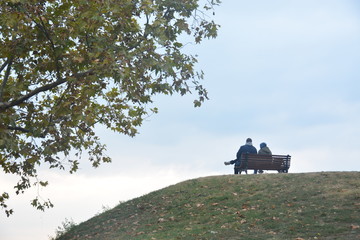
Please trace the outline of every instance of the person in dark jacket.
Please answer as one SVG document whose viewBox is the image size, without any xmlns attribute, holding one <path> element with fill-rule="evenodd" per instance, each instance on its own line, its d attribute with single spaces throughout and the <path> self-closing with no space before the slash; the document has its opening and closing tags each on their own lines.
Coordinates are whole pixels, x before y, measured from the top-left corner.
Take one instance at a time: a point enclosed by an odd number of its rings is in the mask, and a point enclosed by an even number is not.
<svg viewBox="0 0 360 240">
<path fill-rule="evenodd" d="M 251 138 L 247 138 L 246 143 L 245 145 L 241 146 L 236 155 L 236 159 L 234 160 L 228 161 L 230 162 L 225 162 L 225 165 L 235 164 L 234 169 L 234 174 L 239 174 L 239 169 L 236 167 L 241 165 L 241 155 L 244 153 L 250 153 L 257 154 L 257 150 L 252 144 L 252 140 Z M 240 173 L 241 175 L 241 172 Z"/>
</svg>

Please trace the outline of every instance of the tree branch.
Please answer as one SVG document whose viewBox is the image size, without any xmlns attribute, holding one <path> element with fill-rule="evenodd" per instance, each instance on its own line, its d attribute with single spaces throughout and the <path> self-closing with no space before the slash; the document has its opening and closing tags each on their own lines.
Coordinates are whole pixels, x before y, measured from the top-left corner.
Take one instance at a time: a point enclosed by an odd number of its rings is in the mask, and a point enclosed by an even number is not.
<svg viewBox="0 0 360 240">
<path fill-rule="evenodd" d="M 30 131 L 30 130 L 20 127 L 14 127 L 8 126 L 7 129 L 9 130 L 13 130 L 20 131 L 25 133 L 29 133 Z"/>
<path fill-rule="evenodd" d="M 12 59 L 8 59 L 7 62 L 8 62 L 7 67 L 3 81 L 1 85 L 0 92 L 0 104 L 3 100 L 3 92 L 8 80 L 10 73 L 12 63 Z M 5 68 L 5 65 L 4 66 Z"/>
<path fill-rule="evenodd" d="M 48 30 L 47 29 L 40 13 L 37 13 L 37 17 L 39 18 L 40 23 L 33 18 L 25 9 L 24 12 L 35 24 L 38 29 L 43 33 L 50 43 L 50 46 L 52 50 L 52 52 L 54 56 L 54 60 L 56 65 L 56 69 L 57 79 L 59 80 L 61 79 L 60 68 L 61 68 L 60 65 L 59 57 L 56 53 L 56 47 L 54 42 L 50 35 Z"/>
<path fill-rule="evenodd" d="M 38 17 L 41 23 L 42 24 L 37 23 L 35 20 L 33 20 L 38 28 L 44 33 L 46 37 L 49 41 L 52 49 L 53 49 L 54 58 L 56 65 L 56 69 L 57 77 L 58 81 L 61 77 L 60 70 L 61 67 L 60 66 L 59 56 L 56 53 L 56 47 L 45 25 L 44 21 L 43 21 L 41 16 L 39 12 L 38 14 Z"/>
<path fill-rule="evenodd" d="M 54 88 L 68 81 L 66 80 L 68 79 L 61 79 L 54 82 L 35 89 L 27 94 L 21 97 L 10 102 L 0 102 L 0 112 L 12 107 L 18 105 L 22 103 L 41 92 L 45 92 L 46 91 Z M 92 69 L 91 69 L 87 71 L 86 72 L 74 74 L 72 77 L 79 78 L 87 76 L 92 74 L 94 70 Z"/>
<path fill-rule="evenodd" d="M 3 64 L 0 68 L 0 72 L 5 68 L 8 63 L 9 63 L 10 59 L 8 58 Z"/>
</svg>

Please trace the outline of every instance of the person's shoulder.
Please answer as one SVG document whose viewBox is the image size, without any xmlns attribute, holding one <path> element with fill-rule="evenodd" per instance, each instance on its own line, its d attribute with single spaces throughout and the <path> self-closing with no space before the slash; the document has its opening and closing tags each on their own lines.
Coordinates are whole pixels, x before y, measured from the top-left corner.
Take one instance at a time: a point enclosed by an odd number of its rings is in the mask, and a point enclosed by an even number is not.
<svg viewBox="0 0 360 240">
<path fill-rule="evenodd" d="M 251 146 L 254 152 L 257 153 L 257 151 L 256 147 L 252 146 Z"/>
</svg>

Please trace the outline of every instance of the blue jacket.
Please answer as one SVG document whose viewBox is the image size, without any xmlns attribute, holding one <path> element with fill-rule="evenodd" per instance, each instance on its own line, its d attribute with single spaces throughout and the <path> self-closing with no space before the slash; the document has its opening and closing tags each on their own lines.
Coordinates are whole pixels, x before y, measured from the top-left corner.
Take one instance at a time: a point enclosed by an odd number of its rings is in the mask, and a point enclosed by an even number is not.
<svg viewBox="0 0 360 240">
<path fill-rule="evenodd" d="M 246 144 L 246 145 L 241 146 L 236 155 L 236 160 L 233 160 L 229 162 L 232 164 L 236 163 L 235 164 L 235 166 L 239 166 L 241 162 L 240 163 L 241 159 L 241 155 L 244 153 L 250 153 L 257 154 L 257 150 L 254 146 Z"/>
</svg>

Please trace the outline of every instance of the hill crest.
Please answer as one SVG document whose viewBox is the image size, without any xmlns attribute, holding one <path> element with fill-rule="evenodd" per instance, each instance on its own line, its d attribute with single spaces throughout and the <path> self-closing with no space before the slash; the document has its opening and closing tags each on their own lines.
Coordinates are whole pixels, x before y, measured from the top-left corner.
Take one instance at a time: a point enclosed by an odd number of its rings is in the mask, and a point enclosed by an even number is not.
<svg viewBox="0 0 360 240">
<path fill-rule="evenodd" d="M 141 197 L 122 203 L 117 206 L 74 227 L 69 231 L 58 238 L 58 240 L 87 239 L 102 240 L 125 239 L 227 239 L 360 239 L 360 172 L 322 172 L 318 173 L 261 174 L 255 175 L 228 175 L 204 177 L 185 181 L 150 193 Z"/>
</svg>

